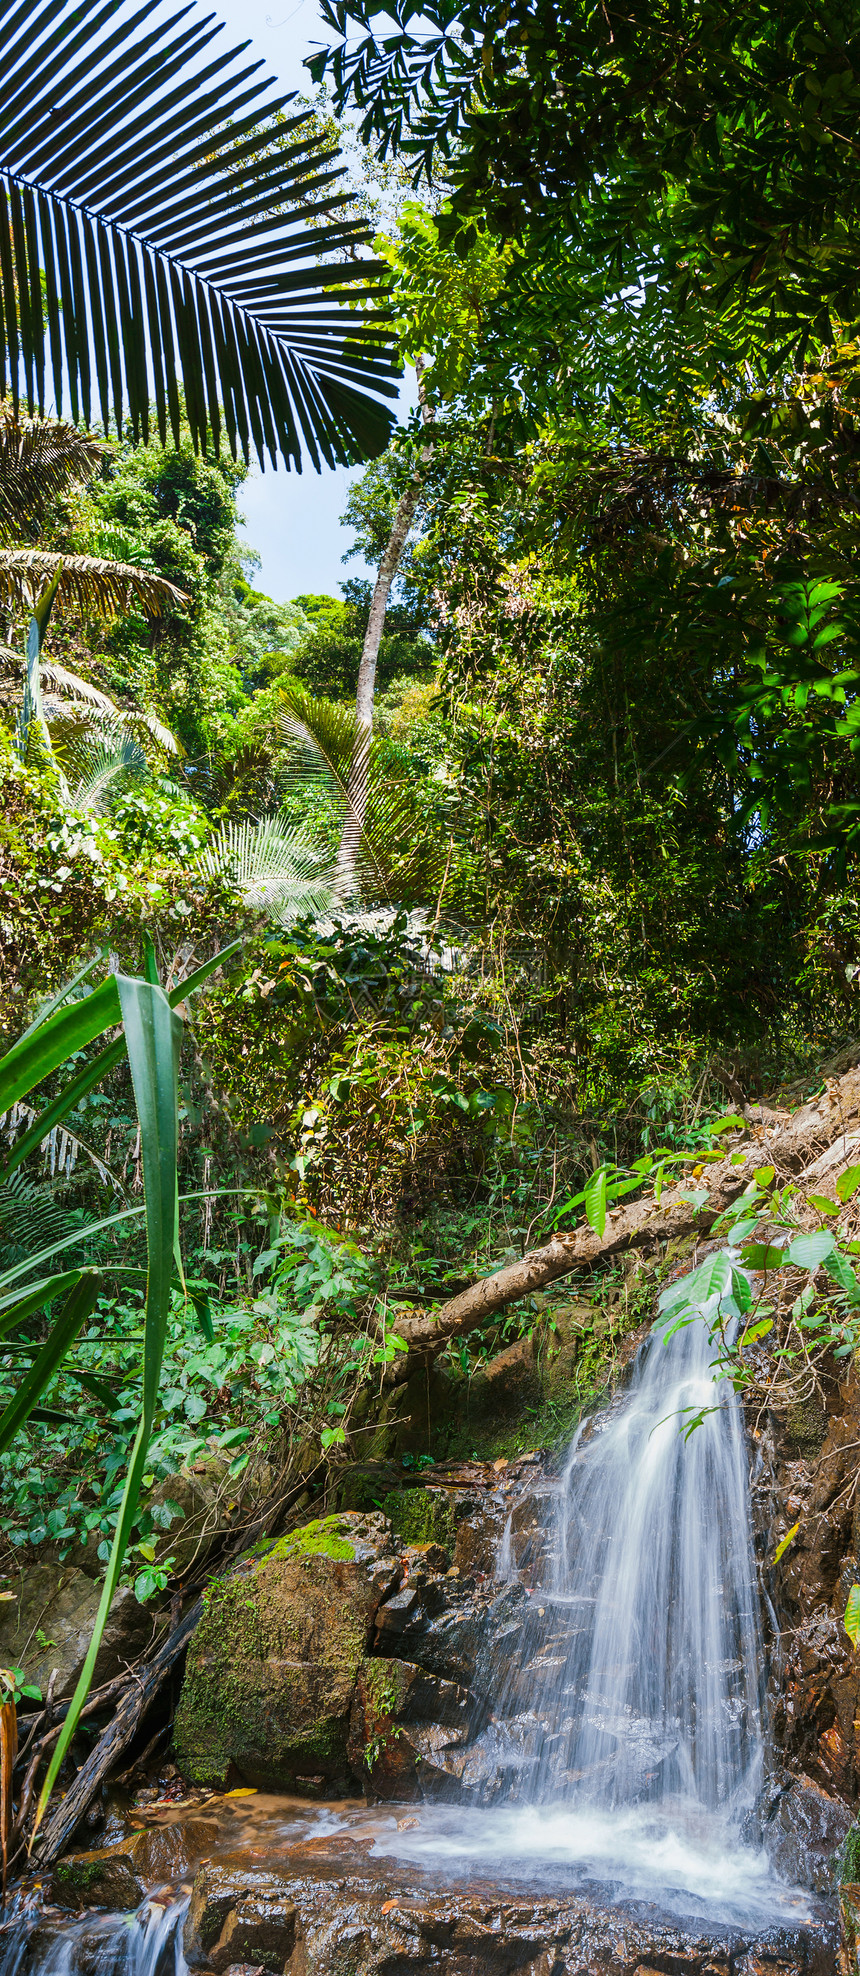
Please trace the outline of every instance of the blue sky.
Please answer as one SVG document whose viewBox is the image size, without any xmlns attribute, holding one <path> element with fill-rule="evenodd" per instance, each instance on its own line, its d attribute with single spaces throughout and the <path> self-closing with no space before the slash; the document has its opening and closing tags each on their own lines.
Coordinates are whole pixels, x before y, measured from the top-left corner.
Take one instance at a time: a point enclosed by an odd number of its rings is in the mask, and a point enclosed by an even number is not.
<svg viewBox="0 0 860 1976">
<path fill-rule="evenodd" d="M 254 582 L 279 602 L 307 592 L 338 592 L 338 585 L 349 576 L 369 574 L 360 558 L 342 566 L 341 557 L 352 541 L 351 531 L 340 528 L 339 517 L 345 506 L 349 485 L 360 470 L 324 470 L 318 475 L 307 465 L 301 475 L 279 468 L 277 472 L 253 470 L 240 495 L 240 507 L 245 516 L 248 541 L 262 556 L 262 567 Z M 313 86 L 301 63 L 313 42 L 327 39 L 313 0 L 256 0 L 213 0 L 212 11 L 223 20 L 233 46 L 249 40 L 282 86 L 309 94 Z"/>
</svg>

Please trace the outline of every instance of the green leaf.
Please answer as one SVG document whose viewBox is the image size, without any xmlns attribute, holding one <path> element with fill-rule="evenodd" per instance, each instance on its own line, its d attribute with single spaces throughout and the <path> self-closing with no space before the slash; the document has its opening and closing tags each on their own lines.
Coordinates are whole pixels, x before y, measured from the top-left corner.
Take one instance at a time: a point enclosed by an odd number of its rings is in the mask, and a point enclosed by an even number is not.
<svg viewBox="0 0 860 1976">
<path fill-rule="evenodd" d="M 607 1171 L 605 1167 L 601 1167 L 591 1176 L 584 1190 L 584 1204 L 586 1219 L 599 1238 L 603 1238 L 606 1222 L 607 1192 Z"/>
<path fill-rule="evenodd" d="M 84 1048 L 98 1036 L 122 1020 L 116 978 L 111 976 L 90 995 L 66 1008 L 62 1008 L 17 1043 L 0 1062 L 0 1112 L 5 1111 L 60 1066 L 69 1055 Z"/>
<path fill-rule="evenodd" d="M 855 1306 L 860 1305 L 860 1281 L 850 1264 L 838 1248 L 834 1249 L 825 1260 L 825 1266 L 829 1275 L 847 1295 L 851 1304 Z"/>
<path fill-rule="evenodd" d="M 763 1272 L 784 1266 L 786 1261 L 786 1251 L 783 1246 L 775 1244 L 762 1244 L 749 1242 L 744 1245 L 741 1252 L 745 1266 L 756 1272 Z"/>
<path fill-rule="evenodd" d="M 85 1270 L 72 1290 L 45 1343 L 0 1419 L 0 1452 L 4 1452 L 37 1403 L 41 1395 L 54 1377 L 61 1362 L 95 1304 L 102 1282 L 102 1273 L 96 1270 Z"/>
<path fill-rule="evenodd" d="M 772 1182 L 775 1176 L 775 1169 L 771 1166 L 765 1166 L 755 1170 L 754 1176 L 757 1184 L 760 1188 L 767 1188 Z"/>
<path fill-rule="evenodd" d="M 849 1591 L 844 1618 L 844 1625 L 852 1644 L 856 1648 L 860 1634 L 860 1584 L 854 1584 Z"/>
<path fill-rule="evenodd" d="M 860 1165 L 852 1165 L 839 1178 L 836 1183 L 836 1190 L 839 1201 L 843 1204 L 850 1200 L 860 1187 Z"/>
<path fill-rule="evenodd" d="M 716 1135 L 732 1130 L 745 1129 L 746 1121 L 739 1115 L 734 1114 L 724 1116 L 717 1120 L 709 1123 L 707 1127 L 709 1134 Z"/>
<path fill-rule="evenodd" d="M 40 1793 L 34 1826 L 37 1830 L 90 1688 L 95 1663 L 133 1525 L 156 1405 L 169 1309 L 174 1247 L 177 1184 L 178 1064 L 182 1024 L 159 985 L 120 975 L 116 979 L 140 1131 L 147 1241 L 147 1270 L 141 1415 L 127 1473 L 102 1594 L 86 1659 Z"/>
<path fill-rule="evenodd" d="M 840 1203 L 822 1195 L 812 1194 L 807 1197 L 809 1204 L 820 1213 L 828 1217 L 838 1215 L 840 1211 Z"/>
<path fill-rule="evenodd" d="M 817 1269 L 832 1253 L 835 1248 L 835 1239 L 831 1230 L 822 1230 L 814 1233 L 797 1235 L 789 1244 L 785 1254 L 789 1261 L 809 1270 Z"/>
</svg>

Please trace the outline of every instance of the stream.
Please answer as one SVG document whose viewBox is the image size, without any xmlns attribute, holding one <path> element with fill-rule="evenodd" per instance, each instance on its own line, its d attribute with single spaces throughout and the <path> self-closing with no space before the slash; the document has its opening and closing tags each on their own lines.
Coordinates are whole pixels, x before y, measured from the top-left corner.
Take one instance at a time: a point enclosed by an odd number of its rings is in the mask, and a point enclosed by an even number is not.
<svg viewBox="0 0 860 1976">
<path fill-rule="evenodd" d="M 349 1871 L 344 1887 L 363 1885 L 383 1916 L 401 1901 L 462 1900 L 490 1887 L 494 1897 L 558 1904 L 583 1899 L 595 1913 L 652 1917 L 655 1925 L 714 1932 L 786 1930 L 793 1941 L 828 1922 L 824 1902 L 775 1875 L 763 1850 L 744 1837 L 768 1764 L 759 1595 L 750 1532 L 748 1469 L 741 1408 L 730 1385 L 710 1375 L 711 1345 L 703 1323 L 679 1330 L 667 1345 L 655 1334 L 642 1345 L 624 1392 L 579 1428 L 562 1473 L 535 1483 L 526 1526 L 513 1505 L 497 1556 L 496 1580 L 520 1584 L 528 1556 L 528 1596 L 548 1624 L 533 1664 L 510 1669 L 521 1739 L 507 1802 L 302 1805 L 258 1793 L 218 1809 L 218 1840 L 207 1856 L 290 1877 Z M 46 1919 L 35 1893 L 7 1915 L 0 1954 L 2 1976 L 185 1976 L 182 1927 L 194 1877 L 190 1869 L 131 1914 Z M 511 1694 L 502 1693 L 486 1734 L 508 1744 Z M 780 1971 L 836 1968 L 803 1952 Z M 680 1966 L 670 1960 L 649 1959 L 648 1970 Z M 451 1957 L 439 1969 L 461 1969 Z"/>
</svg>

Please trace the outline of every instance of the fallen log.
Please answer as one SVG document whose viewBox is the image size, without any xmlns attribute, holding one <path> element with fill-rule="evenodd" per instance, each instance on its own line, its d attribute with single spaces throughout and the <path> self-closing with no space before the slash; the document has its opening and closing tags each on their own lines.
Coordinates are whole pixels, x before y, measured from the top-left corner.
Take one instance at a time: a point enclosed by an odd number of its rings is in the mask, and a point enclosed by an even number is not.
<svg viewBox="0 0 860 1976">
<path fill-rule="evenodd" d="M 707 1188 L 708 1199 L 698 1207 L 683 1199 L 677 1182 L 657 1203 L 651 1194 L 608 1212 L 602 1237 L 589 1226 L 553 1235 L 548 1242 L 457 1294 L 436 1311 L 397 1319 L 396 1331 L 408 1347 L 388 1368 L 389 1383 L 400 1384 L 422 1362 L 444 1348 L 448 1340 L 488 1323 L 499 1311 L 582 1267 L 589 1267 L 632 1249 L 647 1250 L 694 1233 L 704 1235 L 753 1180 L 756 1170 L 770 1164 L 783 1179 L 800 1176 L 808 1165 L 816 1165 L 821 1152 L 843 1141 L 836 1158 L 860 1158 L 860 1139 L 852 1144 L 852 1128 L 860 1132 L 860 1069 L 856 1065 L 844 1075 L 829 1082 L 826 1092 L 790 1115 L 761 1108 L 746 1108 L 748 1135 L 743 1144 L 734 1138 L 731 1151 L 718 1162 L 706 1163 L 696 1187 Z"/>
<path fill-rule="evenodd" d="M 133 1681 L 111 1720 L 67 1791 L 36 1837 L 34 1851 L 40 1868 L 53 1863 L 66 1847 L 98 1787 L 131 1741 L 162 1684 L 186 1647 L 203 1611 L 202 1596 L 191 1607 L 169 1634 L 152 1660 L 135 1672 Z"/>
</svg>

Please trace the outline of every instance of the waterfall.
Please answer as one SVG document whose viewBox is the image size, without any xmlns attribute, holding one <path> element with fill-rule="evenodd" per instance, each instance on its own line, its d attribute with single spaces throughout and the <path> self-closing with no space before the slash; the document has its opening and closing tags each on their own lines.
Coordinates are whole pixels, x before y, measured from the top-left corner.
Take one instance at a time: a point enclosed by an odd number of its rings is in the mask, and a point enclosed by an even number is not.
<svg viewBox="0 0 860 1976">
<path fill-rule="evenodd" d="M 683 1799 L 709 1810 L 738 1810 L 753 1800 L 763 1770 L 762 1647 L 749 1521 L 747 1466 L 740 1404 L 729 1382 L 712 1377 L 713 1349 L 705 1323 L 699 1320 L 676 1332 L 667 1345 L 655 1334 L 642 1346 L 624 1399 L 575 1437 L 556 1500 L 550 1564 L 539 1596 L 561 1622 L 555 1646 L 556 1674 L 542 1708 L 549 1732 L 538 1765 L 534 1796 L 622 1807 L 646 1800 Z"/>
<path fill-rule="evenodd" d="M 22 1972 L 38 1966 L 39 1976 L 188 1976 L 182 1946 L 182 1926 L 188 1905 L 187 1895 L 180 1899 L 146 1899 L 136 1912 L 125 1914 L 88 1914 L 80 1919 L 42 1920 L 38 1899 L 27 1896 L 11 1903 L 0 1926 L 0 1970 L 3 1976 L 22 1976 Z"/>
</svg>

